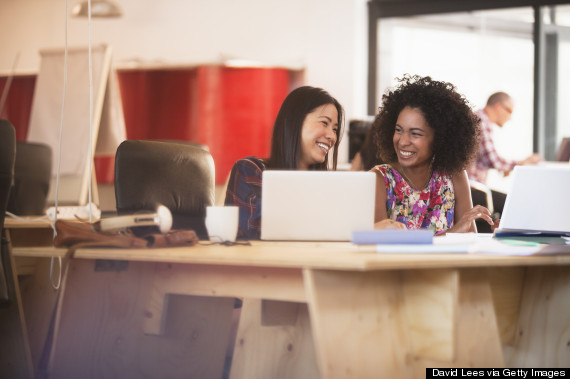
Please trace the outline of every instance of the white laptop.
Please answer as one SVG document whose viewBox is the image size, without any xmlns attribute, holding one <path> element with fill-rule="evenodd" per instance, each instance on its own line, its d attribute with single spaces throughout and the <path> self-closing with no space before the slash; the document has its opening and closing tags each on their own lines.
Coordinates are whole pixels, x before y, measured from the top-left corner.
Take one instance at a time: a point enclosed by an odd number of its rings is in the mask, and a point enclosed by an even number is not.
<svg viewBox="0 0 570 379">
<path fill-rule="evenodd" d="M 511 174 L 512 178 L 511 185 L 505 203 L 499 227 L 495 232 L 495 235 L 514 233 L 545 234 L 570 234 L 570 165 L 537 165 L 535 166 L 516 166 Z"/>
<path fill-rule="evenodd" d="M 267 170 L 263 172 L 261 224 L 261 240 L 334 241 L 351 241 L 352 231 L 369 230 L 373 229 L 374 221 L 375 188 L 376 178 L 373 172 L 334 171 L 285 171 Z"/>
</svg>

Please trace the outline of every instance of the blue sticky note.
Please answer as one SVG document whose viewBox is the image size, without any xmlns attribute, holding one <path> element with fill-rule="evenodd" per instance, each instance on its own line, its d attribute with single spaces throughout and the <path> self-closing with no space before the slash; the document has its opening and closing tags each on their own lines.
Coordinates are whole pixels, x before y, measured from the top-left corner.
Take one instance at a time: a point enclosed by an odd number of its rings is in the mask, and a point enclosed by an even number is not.
<svg viewBox="0 0 570 379">
<path fill-rule="evenodd" d="M 387 229 L 383 230 L 353 231 L 352 242 L 356 244 L 433 244 L 433 231 L 424 229 L 420 230 L 400 230 Z"/>
</svg>

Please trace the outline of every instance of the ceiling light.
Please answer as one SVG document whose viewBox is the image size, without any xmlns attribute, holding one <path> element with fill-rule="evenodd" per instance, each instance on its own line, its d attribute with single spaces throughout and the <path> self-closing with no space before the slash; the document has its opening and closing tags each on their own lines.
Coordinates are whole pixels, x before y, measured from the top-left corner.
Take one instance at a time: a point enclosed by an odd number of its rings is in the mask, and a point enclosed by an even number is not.
<svg viewBox="0 0 570 379">
<path fill-rule="evenodd" d="M 120 7 L 114 1 L 110 0 L 91 0 L 91 17 L 107 18 L 118 17 L 122 17 L 122 11 Z M 82 1 L 74 6 L 72 10 L 72 15 L 75 17 L 88 17 L 88 8 L 89 4 L 88 1 Z"/>
</svg>

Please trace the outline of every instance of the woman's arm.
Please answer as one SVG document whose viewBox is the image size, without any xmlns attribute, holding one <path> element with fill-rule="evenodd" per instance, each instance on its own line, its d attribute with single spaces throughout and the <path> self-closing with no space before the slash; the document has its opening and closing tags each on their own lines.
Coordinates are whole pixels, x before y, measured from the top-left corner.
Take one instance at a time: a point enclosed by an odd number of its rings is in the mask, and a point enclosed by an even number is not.
<svg viewBox="0 0 570 379">
<path fill-rule="evenodd" d="M 262 170 L 255 162 L 247 158 L 237 161 L 231 171 L 225 200 L 225 205 L 235 205 L 239 207 L 239 216 L 238 239 L 260 239 L 261 217 L 261 202 Z"/>
<path fill-rule="evenodd" d="M 468 177 L 466 172 L 464 169 L 463 171 L 453 175 L 452 178 L 452 182 L 454 189 L 455 197 L 454 226 L 447 231 L 460 233 L 465 232 L 477 232 L 475 224 L 475 220 L 481 218 L 485 220 L 491 225 L 493 225 L 493 223 L 490 212 L 488 209 L 480 205 L 473 207 Z"/>
<path fill-rule="evenodd" d="M 375 208 L 375 222 L 374 229 L 387 229 L 389 228 L 402 229 L 406 230 L 407 229 L 405 225 L 399 222 L 389 219 L 388 219 L 386 206 L 387 196 L 386 186 L 383 175 L 377 170 L 370 170 L 376 173 L 376 185 Z"/>
</svg>

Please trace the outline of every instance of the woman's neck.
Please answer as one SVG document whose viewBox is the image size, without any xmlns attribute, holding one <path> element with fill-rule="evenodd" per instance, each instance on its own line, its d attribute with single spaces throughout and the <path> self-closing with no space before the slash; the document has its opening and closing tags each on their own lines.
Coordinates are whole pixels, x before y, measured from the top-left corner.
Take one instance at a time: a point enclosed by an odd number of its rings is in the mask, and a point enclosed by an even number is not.
<svg viewBox="0 0 570 379">
<path fill-rule="evenodd" d="M 426 187 L 430 180 L 433 173 L 432 166 L 431 164 L 424 165 L 420 166 L 410 167 L 404 167 L 397 162 L 394 162 L 392 165 L 402 176 L 411 187 L 417 190 L 422 190 Z"/>
</svg>

